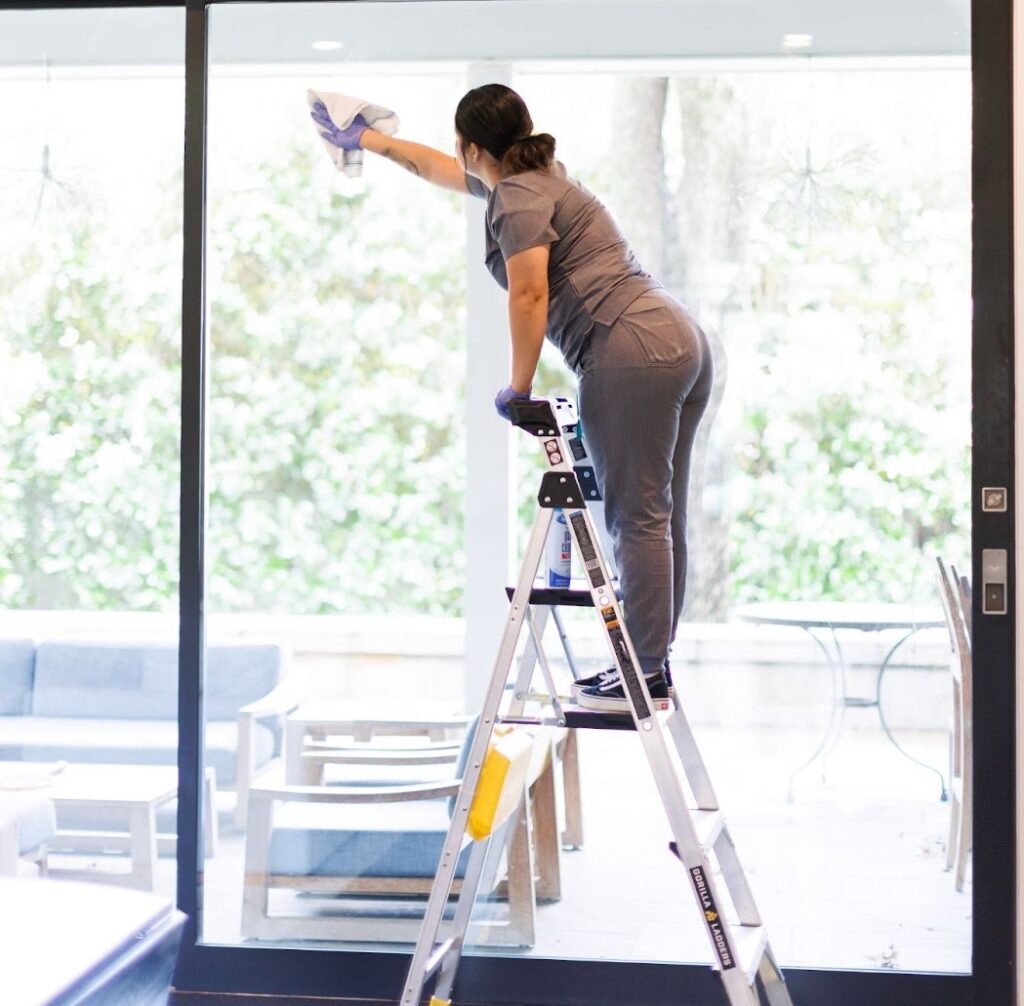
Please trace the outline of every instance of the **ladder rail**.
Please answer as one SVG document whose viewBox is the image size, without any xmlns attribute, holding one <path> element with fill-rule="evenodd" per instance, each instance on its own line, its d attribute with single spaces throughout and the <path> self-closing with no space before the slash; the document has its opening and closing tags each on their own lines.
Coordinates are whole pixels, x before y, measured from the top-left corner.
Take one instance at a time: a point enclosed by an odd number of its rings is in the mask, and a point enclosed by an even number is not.
<svg viewBox="0 0 1024 1006">
<path fill-rule="evenodd" d="M 693 792 L 698 808 L 711 810 L 719 808 L 719 803 L 694 735 L 677 696 L 673 698 L 674 710 L 667 720 L 668 728 L 680 757 L 683 770 Z"/>
<path fill-rule="evenodd" d="M 705 927 L 712 953 L 720 968 L 723 984 L 734 1006 L 759 1006 L 757 990 L 741 963 L 741 949 L 736 932 L 720 915 L 724 903 L 718 892 L 718 886 L 683 793 L 682 782 L 657 718 L 653 713 L 651 697 L 623 617 L 621 606 L 611 585 L 591 516 L 584 505 L 578 510 L 567 513 L 568 521 L 591 583 L 594 605 L 602 615 L 602 624 L 622 680 L 630 710 L 680 857 L 688 873 L 699 906 L 705 917 Z M 682 710 L 678 703 L 670 719 L 670 732 L 684 766 L 688 763 L 697 787 L 713 809 L 719 808 L 708 774 Z M 758 925 L 761 921 L 727 830 L 723 830 L 715 844 L 732 852 L 724 878 L 732 903 L 744 925 Z"/>
<path fill-rule="evenodd" d="M 484 864 L 490 851 L 491 837 L 476 843 L 468 865 L 452 926 L 453 934 L 439 960 L 439 968 L 435 994 L 437 998 L 444 1000 L 449 998 L 462 948 L 464 944 L 481 877 L 484 871 Z M 472 894 L 463 898 L 467 886 L 471 888 Z"/>
<path fill-rule="evenodd" d="M 541 671 L 547 689 L 554 714 L 559 726 L 565 726 L 565 717 L 548 660 L 542 644 L 542 637 L 536 624 L 532 609 L 528 607 L 526 617 L 529 633 L 536 652 L 536 659 Z"/>
<path fill-rule="evenodd" d="M 591 590 L 595 606 L 600 613 L 613 658 L 625 685 L 624 689 L 637 732 L 652 770 L 655 782 L 669 818 L 670 828 L 687 864 L 697 859 L 701 847 L 696 830 L 681 795 L 678 776 L 653 708 L 653 702 L 631 639 L 625 628 L 625 619 L 602 556 L 591 516 L 584 506 L 568 515 L 575 543 L 580 550 L 591 582 Z"/>
<path fill-rule="evenodd" d="M 653 714 L 651 697 L 605 561 L 598 534 L 583 493 L 578 493 L 578 507 L 566 511 L 564 504 L 573 499 L 560 500 L 589 581 L 594 605 L 600 612 L 604 631 L 623 684 L 623 689 L 676 844 L 677 853 L 687 870 L 707 924 L 706 928 L 712 951 L 719 963 L 727 986 L 736 982 L 729 972 L 739 967 L 740 951 L 736 935 L 719 916 L 719 907 L 723 904 L 694 820 L 685 802 L 680 779 L 658 720 Z M 684 714 L 676 701 L 675 719 L 671 721 L 670 732 L 684 767 L 692 770 L 695 786 L 713 810 L 718 806 L 711 783 Z M 759 925 L 760 919 L 727 830 L 723 829 L 715 844 L 732 852 L 724 878 L 733 904 L 743 924 Z M 572 455 L 563 444 L 557 453 L 564 459 Z M 554 471 L 562 470 L 563 466 L 552 464 Z M 549 457 L 552 449 L 545 445 Z"/>
<path fill-rule="evenodd" d="M 507 711 L 508 716 L 522 716 L 527 702 L 534 673 L 538 660 L 538 650 L 542 645 L 542 641 L 548 618 L 549 608 L 544 605 L 531 619 L 533 631 L 530 632 L 519 661 L 519 666 L 514 683 L 512 698 Z"/>
<path fill-rule="evenodd" d="M 574 680 L 579 680 L 581 676 L 573 648 L 560 613 L 557 607 L 551 608 L 551 614 L 556 626 L 563 651 L 567 661 L 570 672 Z"/>
<path fill-rule="evenodd" d="M 509 613 L 490 683 L 481 712 L 438 868 L 433 881 L 418 940 L 410 965 L 400 1006 L 417 1006 L 426 980 L 426 965 L 434 947 L 452 885 L 472 802 L 479 780 L 485 755 L 492 736 L 505 686 L 529 605 L 530 590 L 542 557 L 552 518 L 552 510 L 542 508 L 537 515 L 524 558 L 523 571 L 510 604 Z"/>
</svg>

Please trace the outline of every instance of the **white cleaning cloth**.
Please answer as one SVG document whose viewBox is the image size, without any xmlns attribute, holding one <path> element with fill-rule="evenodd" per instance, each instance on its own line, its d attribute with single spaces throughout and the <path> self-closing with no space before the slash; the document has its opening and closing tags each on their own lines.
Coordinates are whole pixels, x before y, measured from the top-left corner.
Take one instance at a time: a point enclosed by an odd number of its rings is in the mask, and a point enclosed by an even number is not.
<svg viewBox="0 0 1024 1006">
<path fill-rule="evenodd" d="M 307 93 L 307 103 L 311 111 L 318 100 L 324 104 L 331 119 L 340 130 L 350 125 L 357 114 L 361 114 L 369 126 L 381 132 L 392 136 L 400 126 L 398 116 L 390 109 L 353 97 L 340 94 L 309 89 Z M 326 140 L 321 140 L 336 168 L 349 177 L 361 177 L 364 153 L 362 149 L 344 151 Z M 314 121 L 314 126 L 320 134 L 320 128 Z"/>
</svg>

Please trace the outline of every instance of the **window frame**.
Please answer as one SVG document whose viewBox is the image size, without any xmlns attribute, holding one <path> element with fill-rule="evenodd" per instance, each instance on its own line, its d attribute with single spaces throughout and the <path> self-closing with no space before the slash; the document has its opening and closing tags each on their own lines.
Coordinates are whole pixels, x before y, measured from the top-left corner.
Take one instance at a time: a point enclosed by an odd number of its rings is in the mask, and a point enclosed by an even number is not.
<svg viewBox="0 0 1024 1006">
<path fill-rule="evenodd" d="M 186 0 L 186 97 L 182 354 L 179 718 L 178 903 L 189 917 L 174 985 L 181 990 L 358 997 L 389 1000 L 399 990 L 408 961 L 407 954 L 206 945 L 197 941 L 202 930 L 201 805 L 203 716 L 206 360 L 205 297 L 206 128 L 208 11 L 221 0 Z M 1015 798 L 1015 616 L 1012 602 L 1007 616 L 984 616 L 975 592 L 976 723 L 975 780 L 983 785 L 975 812 L 972 975 L 945 975 L 786 969 L 795 1002 L 858 1006 L 869 999 L 879 1006 L 966 1006 L 1013 1001 L 1015 990 L 1016 805 Z M 1014 548 L 1014 512 L 981 513 L 980 487 L 1011 484 L 1014 474 L 1014 350 L 1012 214 L 1012 3 L 1008 0 L 972 0 L 972 84 L 975 114 L 972 149 L 974 211 L 972 249 L 974 276 L 972 482 L 973 576 L 980 584 L 982 548 Z M 515 987 L 518 1005 L 582 1001 L 594 1006 L 628 1001 L 642 987 L 645 1003 L 678 1006 L 720 999 L 720 984 L 706 966 L 499 957 L 467 954 L 460 971 L 459 998 L 479 1002 L 507 1002 L 508 989 Z M 91 0 L 89 8 L 183 6 L 144 0 Z M 75 3 L 3 3 L 2 9 L 82 8 Z"/>
</svg>

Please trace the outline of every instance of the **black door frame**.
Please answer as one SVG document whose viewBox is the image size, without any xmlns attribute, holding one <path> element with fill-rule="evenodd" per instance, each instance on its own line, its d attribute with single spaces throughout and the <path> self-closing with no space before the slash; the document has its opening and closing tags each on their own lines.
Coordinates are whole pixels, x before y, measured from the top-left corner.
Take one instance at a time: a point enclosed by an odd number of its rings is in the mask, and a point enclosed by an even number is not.
<svg viewBox="0 0 1024 1006">
<path fill-rule="evenodd" d="M 976 590 L 974 618 L 975 698 L 975 765 L 976 793 L 973 904 L 973 975 L 964 976 L 787 969 L 795 1003 L 813 1006 L 991 1006 L 1015 1001 L 1015 775 L 1014 590 L 1011 582 L 1006 616 L 983 616 Z M 973 451 L 972 462 L 973 583 L 981 583 L 980 550 L 1005 547 L 1013 560 L 1013 508 L 999 514 L 980 512 L 981 486 L 1013 486 L 1014 448 L 1012 193 L 1012 0 L 975 0 L 972 9 L 973 165 Z M 181 710 L 181 778 L 191 780 L 193 792 L 181 803 L 179 833 L 191 837 L 179 862 L 179 903 L 195 921 L 201 911 L 201 887 L 196 886 L 201 749 L 201 668 L 203 656 L 203 426 L 202 413 L 205 322 L 203 315 L 207 10 L 216 1 L 188 0 L 183 397 Z M 696 1006 L 721 1000 L 719 981 L 706 967 L 497 957 L 467 956 L 460 970 L 459 999 L 464 1002 L 546 1006 L 610 1006 L 639 997 L 650 1006 Z M 400 989 L 408 958 L 403 954 L 196 945 L 193 925 L 175 983 L 185 989 L 335 996 L 388 1002 Z"/>
<path fill-rule="evenodd" d="M 1008 615 L 983 615 L 980 589 L 973 592 L 974 733 L 973 940 L 974 1003 L 1015 1003 L 1017 854 L 1016 837 L 1016 709 L 1015 532 L 1013 489 L 1015 482 L 1015 398 L 1013 198 L 1013 0 L 974 0 L 972 11 L 972 80 L 974 121 L 972 147 L 973 239 L 972 434 L 972 583 L 982 584 L 982 549 L 1006 549 L 1009 557 Z M 982 487 L 1005 486 L 1012 504 L 1002 513 L 982 512 Z"/>
<path fill-rule="evenodd" d="M 301 950 L 272 947 L 226 947 L 200 944 L 203 887 L 199 851 L 202 766 L 205 546 L 205 326 L 206 64 L 208 7 L 223 0 L 187 0 L 186 98 L 182 352 L 179 752 L 181 787 L 178 816 L 178 902 L 189 918 L 175 983 L 182 990 L 323 996 L 386 1002 L 395 999 L 408 961 L 407 954 Z M 1015 593 L 1011 581 L 1007 616 L 983 616 L 976 590 L 974 617 L 975 699 L 975 770 L 976 792 L 973 904 L 974 974 L 966 976 L 787 969 L 787 977 L 797 1006 L 997 1006 L 1015 1002 L 1016 809 L 1015 804 Z M 1013 577 L 1014 507 L 999 515 L 980 511 L 980 488 L 1014 485 L 1014 385 L 1012 141 L 1012 0 L 974 0 L 971 17 L 974 112 L 973 155 L 973 445 L 972 502 L 974 583 L 981 583 L 980 557 L 982 548 L 1007 548 Z M 707 967 L 475 956 L 466 957 L 460 972 L 459 999 L 464 1002 L 542 1006 L 603 1006 L 641 999 L 648 1006 L 701 1006 L 722 1000 L 719 982 Z M 177 6 L 134 0 L 0 3 L 0 9 Z"/>
</svg>

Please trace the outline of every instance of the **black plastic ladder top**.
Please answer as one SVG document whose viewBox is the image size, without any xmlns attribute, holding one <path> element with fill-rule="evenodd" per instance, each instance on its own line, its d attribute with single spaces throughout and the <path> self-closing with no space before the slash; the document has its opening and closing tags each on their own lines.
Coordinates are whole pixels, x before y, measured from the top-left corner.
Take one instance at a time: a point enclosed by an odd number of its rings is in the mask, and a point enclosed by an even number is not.
<svg viewBox="0 0 1024 1006">
<path fill-rule="evenodd" d="M 631 714 L 623 712 L 612 712 L 588 709 L 565 704 L 563 710 L 564 722 L 559 722 L 557 726 L 574 729 L 591 729 L 636 732 L 636 726 Z M 505 724 L 529 726 L 552 725 L 552 721 L 543 720 L 536 717 L 526 716 L 503 716 L 498 716 L 499 722 Z"/>
<path fill-rule="evenodd" d="M 593 598 L 591 592 L 586 589 L 543 587 L 536 587 L 531 590 L 529 601 L 530 606 L 546 606 L 550 607 L 561 606 L 593 607 Z M 506 592 L 510 602 L 514 594 L 515 588 L 507 585 Z M 616 584 L 616 597 L 621 601 L 621 591 Z"/>
<path fill-rule="evenodd" d="M 538 400 L 513 400 L 508 403 L 509 416 L 512 424 L 535 436 L 558 436 L 561 430 L 550 403 L 545 399 Z"/>
</svg>

